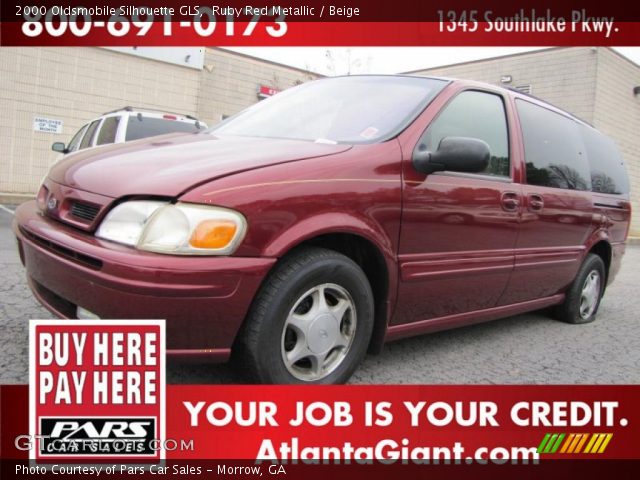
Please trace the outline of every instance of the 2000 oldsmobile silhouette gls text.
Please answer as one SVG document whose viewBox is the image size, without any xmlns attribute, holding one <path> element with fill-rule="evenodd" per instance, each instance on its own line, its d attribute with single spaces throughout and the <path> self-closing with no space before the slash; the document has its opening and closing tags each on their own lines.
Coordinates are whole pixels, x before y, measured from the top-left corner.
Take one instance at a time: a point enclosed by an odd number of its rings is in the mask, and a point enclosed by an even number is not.
<svg viewBox="0 0 640 480">
<path fill-rule="evenodd" d="M 337 383 L 347 381 L 367 351 L 377 352 L 386 341 L 550 307 L 558 318 L 574 324 L 594 321 L 601 297 L 619 269 L 630 221 L 629 184 L 622 161 L 612 141 L 576 118 L 527 95 L 479 83 L 404 76 L 356 76 L 315 81 L 287 90 L 199 134 L 174 134 L 72 153 L 52 167 L 35 200 L 18 207 L 13 225 L 33 293 L 51 311 L 64 318 L 166 318 L 168 354 L 217 361 L 233 360 L 255 381 L 277 383 Z"/>
</svg>

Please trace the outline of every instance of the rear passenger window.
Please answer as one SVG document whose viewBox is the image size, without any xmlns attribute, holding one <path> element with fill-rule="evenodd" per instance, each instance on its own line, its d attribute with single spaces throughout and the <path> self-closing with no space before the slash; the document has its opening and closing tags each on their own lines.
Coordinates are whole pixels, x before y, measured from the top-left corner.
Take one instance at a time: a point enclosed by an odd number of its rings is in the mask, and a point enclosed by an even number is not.
<svg viewBox="0 0 640 480">
<path fill-rule="evenodd" d="M 527 184 L 574 190 L 591 190 L 591 176 L 584 144 L 579 130 L 580 124 L 569 118 L 557 113 L 526 101 L 517 100 L 516 103 L 522 129 L 525 151 Z"/>
<path fill-rule="evenodd" d="M 497 95 L 478 91 L 464 91 L 455 97 L 444 109 L 431 124 L 420 141 L 430 151 L 436 151 L 443 138 L 452 136 L 476 138 L 484 141 L 489 145 L 491 154 L 489 165 L 481 174 L 508 177 L 510 176 L 509 147 L 508 131 L 504 105 L 501 97 Z"/>
<path fill-rule="evenodd" d="M 101 120 L 96 120 L 90 124 L 85 135 L 82 140 L 80 146 L 80 150 L 91 146 L 93 137 L 98 126 Z"/>
<path fill-rule="evenodd" d="M 580 129 L 586 149 L 591 172 L 591 177 L 592 189 L 594 192 L 611 194 L 625 194 L 629 193 L 629 183 L 622 158 L 613 141 L 596 130 L 587 126 L 582 125 Z"/>
<path fill-rule="evenodd" d="M 101 145 L 113 143 L 114 144 L 120 119 L 119 115 L 105 118 L 97 138 L 97 145 Z"/>
<path fill-rule="evenodd" d="M 126 141 L 130 141 L 169 133 L 180 132 L 186 132 L 193 133 L 199 131 L 195 123 L 152 117 L 146 117 L 139 115 L 131 115 L 127 126 L 126 137 Z"/>
</svg>

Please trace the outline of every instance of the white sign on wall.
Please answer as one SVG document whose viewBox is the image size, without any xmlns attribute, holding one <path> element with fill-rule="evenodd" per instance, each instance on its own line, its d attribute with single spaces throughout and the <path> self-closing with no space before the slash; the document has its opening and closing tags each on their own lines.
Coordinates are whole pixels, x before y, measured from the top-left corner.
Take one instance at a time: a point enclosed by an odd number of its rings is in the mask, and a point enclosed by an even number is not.
<svg viewBox="0 0 640 480">
<path fill-rule="evenodd" d="M 39 132 L 52 133 L 57 134 L 61 134 L 63 130 L 63 120 L 52 119 L 41 117 L 35 116 L 33 124 L 33 130 Z"/>
</svg>

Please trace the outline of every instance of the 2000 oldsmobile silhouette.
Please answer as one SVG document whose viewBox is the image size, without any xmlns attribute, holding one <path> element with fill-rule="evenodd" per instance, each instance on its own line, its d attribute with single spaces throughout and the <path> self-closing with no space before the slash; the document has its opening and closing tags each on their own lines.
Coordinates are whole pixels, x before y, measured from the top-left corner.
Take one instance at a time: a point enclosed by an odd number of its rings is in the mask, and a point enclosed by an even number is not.
<svg viewBox="0 0 640 480">
<path fill-rule="evenodd" d="M 202 134 L 176 134 L 72 154 L 52 167 L 36 199 L 17 208 L 14 226 L 30 284 L 37 298 L 56 315 L 68 318 L 167 318 L 168 354 L 224 361 L 232 356 L 255 381 L 283 383 L 332 383 L 346 381 L 368 350 L 377 351 L 384 341 L 554 306 L 558 318 L 576 324 L 594 320 L 605 285 L 617 275 L 630 221 L 627 178 L 621 158 L 610 140 L 572 116 L 530 97 L 488 85 L 443 79 L 400 76 L 357 76 L 316 81 L 293 88 L 256 105 Z"/>
</svg>

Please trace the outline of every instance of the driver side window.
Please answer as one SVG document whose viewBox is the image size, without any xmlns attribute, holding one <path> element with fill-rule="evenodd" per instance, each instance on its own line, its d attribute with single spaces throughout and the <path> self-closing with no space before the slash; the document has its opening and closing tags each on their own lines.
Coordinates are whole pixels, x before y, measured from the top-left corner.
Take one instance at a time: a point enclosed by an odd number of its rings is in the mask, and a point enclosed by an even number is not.
<svg viewBox="0 0 640 480">
<path fill-rule="evenodd" d="M 489 145 L 491 157 L 487 168 L 479 174 L 506 177 L 510 177 L 509 143 L 507 123 L 503 99 L 498 95 L 477 91 L 464 91 L 451 100 L 438 115 L 425 132 L 420 140 L 419 148 L 433 152 L 437 151 L 439 144 L 444 137 L 468 137 L 483 140 Z"/>
</svg>

